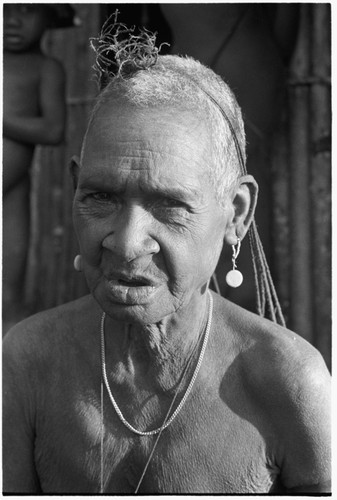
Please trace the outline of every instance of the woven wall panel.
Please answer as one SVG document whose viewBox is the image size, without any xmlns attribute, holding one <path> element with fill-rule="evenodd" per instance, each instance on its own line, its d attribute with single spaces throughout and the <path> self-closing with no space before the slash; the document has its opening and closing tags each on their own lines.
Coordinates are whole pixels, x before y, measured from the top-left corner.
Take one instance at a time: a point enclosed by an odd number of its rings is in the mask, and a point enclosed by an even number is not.
<svg viewBox="0 0 337 500">
<path fill-rule="evenodd" d="M 320 350 L 328 366 L 331 367 L 331 101 L 330 73 L 331 69 L 330 30 L 330 4 L 302 4 L 301 9 L 301 25 L 296 49 L 291 65 L 288 82 L 287 95 L 287 107 L 284 112 L 283 125 L 275 138 L 272 158 L 273 170 L 275 265 L 276 285 L 286 312 L 288 326 L 308 340 Z"/>
</svg>

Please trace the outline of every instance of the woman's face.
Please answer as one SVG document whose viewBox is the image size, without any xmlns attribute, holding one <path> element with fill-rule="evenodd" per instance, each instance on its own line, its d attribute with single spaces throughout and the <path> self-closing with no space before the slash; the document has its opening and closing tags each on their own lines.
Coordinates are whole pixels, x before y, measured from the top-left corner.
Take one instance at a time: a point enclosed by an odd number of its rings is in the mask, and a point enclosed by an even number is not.
<svg viewBox="0 0 337 500">
<path fill-rule="evenodd" d="M 209 163 L 209 136 L 203 125 L 191 115 L 186 113 L 152 110 L 138 111 L 131 107 L 119 106 L 109 103 L 100 108 L 87 134 L 83 148 L 74 205 L 74 222 L 84 263 L 84 270 L 89 287 L 95 298 L 108 315 L 118 320 L 145 324 L 154 323 L 188 304 L 192 297 L 204 293 L 206 285 L 216 266 L 231 208 L 225 211 L 219 207 L 207 175 Z"/>
</svg>

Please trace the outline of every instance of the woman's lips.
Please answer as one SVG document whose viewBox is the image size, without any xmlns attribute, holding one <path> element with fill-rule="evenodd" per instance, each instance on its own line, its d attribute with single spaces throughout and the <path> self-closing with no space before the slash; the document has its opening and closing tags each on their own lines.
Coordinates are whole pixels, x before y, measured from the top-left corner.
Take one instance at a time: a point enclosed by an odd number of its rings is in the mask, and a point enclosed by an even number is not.
<svg viewBox="0 0 337 500">
<path fill-rule="evenodd" d="M 131 280 L 117 279 L 118 283 L 124 286 L 134 287 L 141 286 L 148 286 L 148 284 L 143 280 Z"/>
<path fill-rule="evenodd" d="M 137 279 L 125 280 L 127 279 L 110 279 L 106 281 L 111 296 L 114 301 L 121 304 L 130 305 L 138 305 L 143 304 L 149 301 L 152 295 L 155 291 L 157 287 L 153 285 L 148 284 L 145 280 Z"/>
</svg>

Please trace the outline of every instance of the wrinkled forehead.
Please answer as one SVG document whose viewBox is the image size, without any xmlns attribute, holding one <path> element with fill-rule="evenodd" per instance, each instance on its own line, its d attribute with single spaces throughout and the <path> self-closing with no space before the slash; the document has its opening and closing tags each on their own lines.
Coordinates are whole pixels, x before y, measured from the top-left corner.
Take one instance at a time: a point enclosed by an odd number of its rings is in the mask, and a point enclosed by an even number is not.
<svg viewBox="0 0 337 500">
<path fill-rule="evenodd" d="M 101 104 L 95 112 L 87 130 L 82 150 L 82 163 L 85 163 L 86 156 L 96 154 L 103 155 L 116 154 L 116 149 L 120 155 L 125 150 L 131 156 L 134 149 L 136 155 L 142 150 L 159 154 L 177 156 L 195 163 L 201 163 L 206 167 L 205 160 L 209 161 L 210 153 L 210 135 L 205 124 L 188 111 L 183 111 L 167 107 L 149 108 L 141 108 L 122 102 L 108 102 Z"/>
</svg>

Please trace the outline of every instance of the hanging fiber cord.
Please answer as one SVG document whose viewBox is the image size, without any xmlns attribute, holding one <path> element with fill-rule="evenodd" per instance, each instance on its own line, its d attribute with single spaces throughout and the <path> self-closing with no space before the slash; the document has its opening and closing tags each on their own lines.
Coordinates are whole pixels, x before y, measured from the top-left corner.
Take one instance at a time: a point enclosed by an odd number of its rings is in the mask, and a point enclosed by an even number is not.
<svg viewBox="0 0 337 500">
<path fill-rule="evenodd" d="M 286 326 L 281 308 L 273 282 L 269 268 L 258 232 L 255 220 L 254 219 L 248 233 L 254 272 L 255 285 L 257 302 L 257 311 L 260 316 L 265 317 L 283 326 Z M 214 97 L 203 88 L 194 80 L 192 81 L 205 93 L 215 106 L 219 109 L 229 128 L 234 142 L 238 158 L 242 175 L 247 175 L 247 171 L 238 139 L 233 126 L 229 118 L 226 113 Z"/>
</svg>

